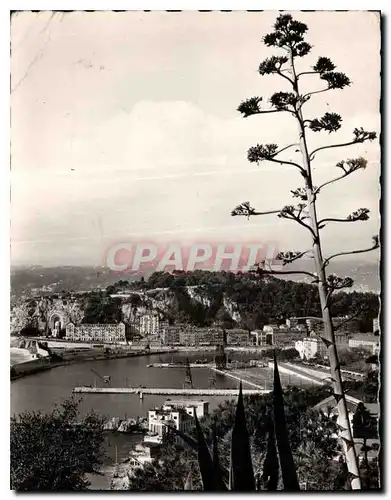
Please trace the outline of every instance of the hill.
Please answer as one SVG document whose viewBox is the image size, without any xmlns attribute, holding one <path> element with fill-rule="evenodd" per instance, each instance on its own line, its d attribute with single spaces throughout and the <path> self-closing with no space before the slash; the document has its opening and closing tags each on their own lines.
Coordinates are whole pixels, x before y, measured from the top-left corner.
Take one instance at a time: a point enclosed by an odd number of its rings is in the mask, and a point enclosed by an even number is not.
<svg viewBox="0 0 391 500">
<path fill-rule="evenodd" d="M 219 272 L 195 271 L 193 272 L 178 272 L 173 274 L 162 272 L 153 273 L 147 280 L 142 278 L 138 281 L 121 280 L 107 287 L 105 291 L 94 291 L 87 293 L 65 292 L 57 293 L 51 292 L 46 295 L 33 298 L 25 298 L 12 308 L 12 331 L 16 333 L 26 329 L 30 331 L 46 329 L 54 313 L 60 313 L 74 323 L 111 323 L 121 321 L 131 325 L 141 315 L 153 310 L 170 323 L 186 322 L 200 326 L 207 326 L 215 324 L 225 325 L 227 328 L 237 326 L 248 329 L 260 328 L 269 323 L 280 323 L 291 317 L 320 316 L 320 307 L 317 287 L 314 285 L 278 279 L 268 276 L 260 278 L 250 274 L 235 274 L 223 271 Z M 354 292 L 348 293 L 340 292 L 335 294 L 332 306 L 332 313 L 336 316 L 343 316 L 352 314 L 362 307 L 365 311 L 357 317 L 357 329 L 361 331 L 372 331 L 372 319 L 378 316 L 379 300 L 377 294 Z"/>
</svg>

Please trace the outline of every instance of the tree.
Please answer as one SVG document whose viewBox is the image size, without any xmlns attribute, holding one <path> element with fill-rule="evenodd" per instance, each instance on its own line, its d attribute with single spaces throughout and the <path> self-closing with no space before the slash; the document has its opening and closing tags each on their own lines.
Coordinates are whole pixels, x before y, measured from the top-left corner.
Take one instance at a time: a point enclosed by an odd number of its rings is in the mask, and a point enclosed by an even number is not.
<svg viewBox="0 0 391 500">
<path fill-rule="evenodd" d="M 78 419 L 78 402 L 72 399 L 64 402 L 61 407 L 57 407 L 49 414 L 38 412 L 25 412 L 11 418 L 11 440 L 10 444 L 11 454 L 11 489 L 19 491 L 65 491 L 86 490 L 89 483 L 84 474 L 97 472 L 97 468 L 102 464 L 104 435 L 103 430 L 103 420 L 92 412 L 82 419 Z"/>
<path fill-rule="evenodd" d="M 337 489 L 344 489 L 344 483 L 348 476 L 343 468 L 343 464 L 339 464 L 333 459 L 341 452 L 335 437 L 337 426 L 335 419 L 309 408 L 329 394 L 328 387 L 321 386 L 304 389 L 291 387 L 284 390 L 284 409 L 289 440 L 300 482 L 308 481 L 307 488 L 314 490 L 336 489 L 337 476 L 341 475 L 341 485 Z M 159 459 L 141 469 L 130 479 L 130 490 L 152 491 L 163 490 L 168 491 L 183 490 L 189 474 L 191 474 L 194 490 L 201 490 L 200 472 L 197 459 L 197 451 L 187 444 L 182 447 L 165 444 Z M 246 424 L 250 441 L 252 463 L 255 477 L 260 479 L 265 469 L 265 459 L 268 454 L 271 417 L 273 413 L 273 394 L 260 395 L 244 396 Z M 208 447 L 212 452 L 214 441 L 218 442 L 218 458 L 221 468 L 227 472 L 225 479 L 227 483 L 230 463 L 232 432 L 236 419 L 236 401 L 228 400 L 220 404 L 218 408 L 198 422 Z M 197 440 L 197 431 L 195 425 L 189 432 L 189 437 Z M 279 471 L 272 462 L 271 471 Z M 281 483 L 278 489 L 282 489 Z"/>
<path fill-rule="evenodd" d="M 115 298 L 111 298 L 109 294 L 100 292 L 94 292 L 89 295 L 85 311 L 85 315 L 83 319 L 83 323 L 92 324 L 98 323 L 102 324 L 118 323 L 121 319 L 121 299 Z"/>
<path fill-rule="evenodd" d="M 369 471 L 368 452 L 372 449 L 367 446 L 367 439 L 376 439 L 378 436 L 377 425 L 378 427 L 377 419 L 373 417 L 363 403 L 359 403 L 356 411 L 353 417 L 353 434 L 354 438 L 362 439 L 363 443 L 362 450 L 364 454 L 364 463 L 366 483 L 365 486 L 369 487 L 368 482 Z"/>
<path fill-rule="evenodd" d="M 340 174 L 317 187 L 313 184 L 313 171 L 312 164 L 316 156 L 323 150 L 359 144 L 376 139 L 376 133 L 368 131 L 361 127 L 353 129 L 353 138 L 347 142 L 325 145 L 310 151 L 307 138 L 309 131 L 316 133 L 326 131 L 330 134 L 340 129 L 342 120 L 341 116 L 333 112 L 327 112 L 320 118 L 305 119 L 303 111 L 305 104 L 316 94 L 344 88 L 351 84 L 349 78 L 343 73 L 335 71 L 336 67 L 328 57 L 319 57 L 315 65 L 307 71 L 297 72 L 297 60 L 307 55 L 311 50 L 311 45 L 305 41 L 304 36 L 308 29 L 304 23 L 294 20 L 290 14 L 280 14 L 274 25 L 274 31 L 264 36 L 263 41 L 266 46 L 282 49 L 282 55 L 272 56 L 259 64 L 259 75 L 278 75 L 291 87 L 289 92 L 281 91 L 274 93 L 270 98 L 270 108 L 266 109 L 262 107 L 262 97 L 252 97 L 239 104 L 238 111 L 245 117 L 258 114 L 277 113 L 288 113 L 297 121 L 299 142 L 281 147 L 276 144 L 258 144 L 248 150 L 248 161 L 258 163 L 266 161 L 295 168 L 301 174 L 303 185 L 291 191 L 293 197 L 299 200 L 298 205 L 288 205 L 278 210 L 266 210 L 258 211 L 247 202 L 242 203 L 232 211 L 232 216 L 252 216 L 276 214 L 281 218 L 292 220 L 309 232 L 313 246 L 308 250 L 282 252 L 277 256 L 283 265 L 288 265 L 308 254 L 312 255 L 315 266 L 315 273 L 304 271 L 274 271 L 266 268 L 264 261 L 259 267 L 258 274 L 300 274 L 309 276 L 318 287 L 325 336 L 321 337 L 328 350 L 334 394 L 337 402 L 341 435 L 348 468 L 352 478 L 351 484 L 353 489 L 361 489 L 358 463 L 349 422 L 346 401 L 344 394 L 333 325 L 330 310 L 332 293 L 353 285 L 353 280 L 348 277 L 342 278 L 326 272 L 327 266 L 337 256 L 364 253 L 379 247 L 378 236 L 373 237 L 373 244 L 367 248 L 336 253 L 326 258 L 323 257 L 320 234 L 322 229 L 331 223 L 346 223 L 368 220 L 369 209 L 360 208 L 344 218 L 324 218 L 319 220 L 316 206 L 317 198 L 326 186 L 343 179 L 358 171 L 366 168 L 367 162 L 363 157 L 338 162 L 335 167 L 340 170 Z M 300 81 L 308 75 L 318 76 L 324 85 L 320 90 L 304 93 L 300 92 Z M 283 159 L 279 155 L 291 148 L 301 154 L 301 160 L 296 161 Z"/>
</svg>

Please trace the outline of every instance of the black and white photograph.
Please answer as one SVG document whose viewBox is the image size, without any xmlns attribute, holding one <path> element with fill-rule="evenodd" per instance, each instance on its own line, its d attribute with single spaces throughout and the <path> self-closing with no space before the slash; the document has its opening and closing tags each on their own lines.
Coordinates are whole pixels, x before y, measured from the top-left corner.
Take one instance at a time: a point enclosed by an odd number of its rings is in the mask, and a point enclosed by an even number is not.
<svg viewBox="0 0 391 500">
<path fill-rule="evenodd" d="M 162 10 L 10 10 L 10 306 L 9 310 L 10 396 L 9 489 L 18 492 L 138 491 L 143 492 L 342 492 L 352 490 L 378 493 L 384 490 L 383 377 L 383 295 L 380 268 L 383 253 L 382 188 L 382 11 L 365 10 L 209 10 L 166 11 Z"/>
</svg>

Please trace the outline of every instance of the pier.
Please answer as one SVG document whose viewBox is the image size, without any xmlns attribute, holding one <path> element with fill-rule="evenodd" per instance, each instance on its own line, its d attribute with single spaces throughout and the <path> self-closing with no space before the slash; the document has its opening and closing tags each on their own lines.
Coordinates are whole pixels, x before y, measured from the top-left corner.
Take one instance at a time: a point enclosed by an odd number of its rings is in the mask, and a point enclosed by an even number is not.
<svg viewBox="0 0 391 500">
<path fill-rule="evenodd" d="M 148 368 L 152 367 L 153 368 L 186 368 L 186 364 L 184 363 L 153 363 L 147 365 Z M 204 363 L 191 363 L 189 364 L 190 368 L 213 368 L 213 364 L 209 363 L 208 364 Z"/>
<path fill-rule="evenodd" d="M 138 394 L 141 398 L 145 395 L 168 395 L 205 396 L 237 396 L 239 392 L 238 389 L 212 389 L 170 388 L 135 388 L 113 387 L 98 388 L 96 387 L 75 387 L 72 393 L 104 394 Z M 243 395 L 265 394 L 270 392 L 270 390 L 260 389 L 243 389 Z"/>
<path fill-rule="evenodd" d="M 265 379 L 263 386 L 262 386 L 251 381 L 245 376 L 241 373 L 237 371 L 233 371 L 233 373 L 230 373 L 230 372 L 226 370 L 222 370 L 212 367 L 210 368 L 215 371 L 215 372 L 232 378 L 243 383 L 243 384 L 247 384 L 253 387 L 259 391 L 254 393 L 267 393 L 271 390 L 267 390 L 266 387 L 267 382 Z M 244 390 L 243 393 L 245 392 Z"/>
</svg>

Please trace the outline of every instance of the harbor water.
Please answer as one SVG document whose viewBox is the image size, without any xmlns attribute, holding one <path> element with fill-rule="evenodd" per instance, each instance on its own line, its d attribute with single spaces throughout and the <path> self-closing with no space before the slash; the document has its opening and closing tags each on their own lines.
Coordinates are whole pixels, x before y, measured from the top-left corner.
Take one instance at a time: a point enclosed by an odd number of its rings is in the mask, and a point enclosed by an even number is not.
<svg viewBox="0 0 391 500">
<path fill-rule="evenodd" d="M 185 362 L 187 357 L 191 363 L 200 359 L 212 361 L 214 353 L 193 353 L 184 353 L 153 355 L 79 363 L 63 366 L 15 380 L 11 384 L 11 415 L 26 411 L 35 411 L 50 412 L 55 404 L 59 404 L 71 396 L 74 387 L 85 386 L 107 387 L 102 378 L 110 375 L 111 387 L 134 387 L 183 388 L 185 381 Z M 82 394 L 79 413 L 85 414 L 91 410 L 106 418 L 117 417 L 123 420 L 127 417 L 146 416 L 149 409 L 162 404 L 168 396 L 146 395 L 142 399 L 136 394 Z M 116 433 L 107 433 L 106 446 L 106 457 L 103 469 L 107 474 L 103 477 L 90 477 L 93 489 L 109 489 L 110 473 L 116 460 L 121 461 L 128 457 L 129 452 L 136 443 L 142 439 L 141 435 Z M 191 370 L 194 388 L 208 388 L 212 386 L 217 389 L 238 389 L 238 381 L 204 367 L 198 367 Z M 209 402 L 211 411 L 227 398 L 227 396 L 202 397 Z M 154 363 L 173 363 L 181 363 L 184 367 L 167 368 L 147 367 Z M 233 358 L 243 359 L 243 355 L 233 356 Z"/>
</svg>

